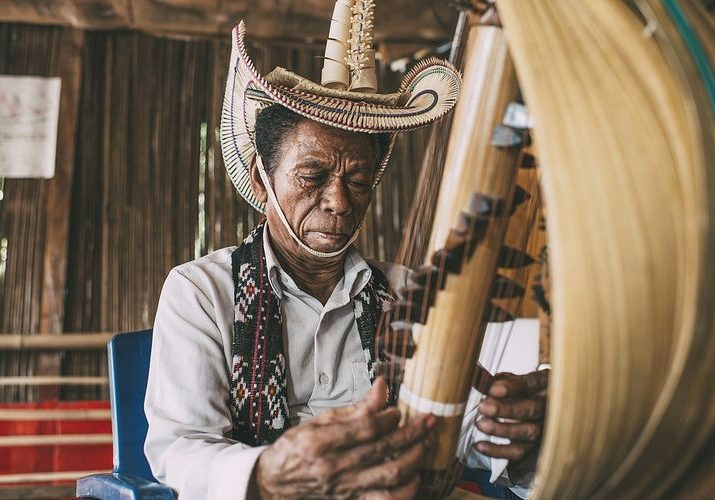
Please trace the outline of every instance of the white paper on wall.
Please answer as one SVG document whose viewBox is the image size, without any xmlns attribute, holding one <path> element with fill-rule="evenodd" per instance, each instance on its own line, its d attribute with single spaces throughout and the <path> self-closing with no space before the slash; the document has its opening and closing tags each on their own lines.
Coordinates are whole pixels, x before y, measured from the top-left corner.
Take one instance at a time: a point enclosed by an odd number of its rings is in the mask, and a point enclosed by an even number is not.
<svg viewBox="0 0 715 500">
<path fill-rule="evenodd" d="M 61 79 L 56 78 L 0 75 L 0 177 L 29 178 L 51 178 L 54 174 L 60 99 Z"/>
</svg>

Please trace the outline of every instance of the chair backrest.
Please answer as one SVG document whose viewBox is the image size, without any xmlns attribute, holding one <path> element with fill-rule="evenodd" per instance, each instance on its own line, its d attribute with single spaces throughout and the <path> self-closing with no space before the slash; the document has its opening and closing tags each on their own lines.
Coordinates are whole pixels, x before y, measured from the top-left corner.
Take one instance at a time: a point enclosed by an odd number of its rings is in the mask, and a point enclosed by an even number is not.
<svg viewBox="0 0 715 500">
<path fill-rule="evenodd" d="M 110 395 L 112 419 L 114 466 L 114 473 L 133 474 L 151 481 L 155 481 L 143 450 L 148 426 L 143 407 L 148 375 L 152 338 L 152 330 L 118 334 L 112 337 L 108 345 Z"/>
</svg>

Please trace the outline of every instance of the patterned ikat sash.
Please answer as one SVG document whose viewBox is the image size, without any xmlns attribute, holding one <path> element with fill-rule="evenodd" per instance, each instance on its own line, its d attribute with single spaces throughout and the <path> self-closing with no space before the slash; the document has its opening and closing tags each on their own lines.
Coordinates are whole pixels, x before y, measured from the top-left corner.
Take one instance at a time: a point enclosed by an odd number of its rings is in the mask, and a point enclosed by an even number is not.
<svg viewBox="0 0 715 500">
<path fill-rule="evenodd" d="M 289 412 L 287 400 L 286 360 L 283 348 L 282 318 L 279 298 L 270 286 L 263 247 L 264 224 L 259 224 L 232 254 L 232 268 L 235 298 L 231 385 L 229 403 L 233 418 L 233 438 L 252 446 L 271 444 L 289 427 Z M 375 332 L 381 309 L 393 300 L 386 277 L 380 270 L 371 265 L 372 276 L 368 283 L 353 300 L 353 307 L 361 342 L 369 372 L 370 380 L 374 380 L 373 356 L 375 352 Z"/>
</svg>

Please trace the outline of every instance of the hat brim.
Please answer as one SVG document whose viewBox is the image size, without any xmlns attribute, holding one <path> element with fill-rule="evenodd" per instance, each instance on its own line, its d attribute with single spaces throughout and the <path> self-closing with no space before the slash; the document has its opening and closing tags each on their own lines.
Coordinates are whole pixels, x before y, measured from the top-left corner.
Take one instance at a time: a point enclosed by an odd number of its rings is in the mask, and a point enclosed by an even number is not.
<svg viewBox="0 0 715 500">
<path fill-rule="evenodd" d="M 244 41 L 245 27 L 243 20 L 232 32 L 232 50 L 221 118 L 220 137 L 223 156 L 228 174 L 239 193 L 259 212 L 265 212 L 265 204 L 256 197 L 251 188 L 250 173 L 256 158 L 255 135 L 256 114 L 267 105 L 278 104 L 312 120 L 334 127 L 361 133 L 387 133 L 393 135 L 390 144 L 375 176 L 375 186 L 380 181 L 392 152 L 396 133 L 426 126 L 450 111 L 457 102 L 461 81 L 460 73 L 450 64 L 442 60 L 432 58 L 419 63 L 403 78 L 399 92 L 404 97 L 396 100 L 394 104 L 384 104 L 386 96 L 361 96 L 358 101 L 355 94 L 343 96 L 341 91 L 329 90 L 307 92 L 304 86 L 289 87 L 271 84 L 259 74 L 248 56 Z"/>
</svg>

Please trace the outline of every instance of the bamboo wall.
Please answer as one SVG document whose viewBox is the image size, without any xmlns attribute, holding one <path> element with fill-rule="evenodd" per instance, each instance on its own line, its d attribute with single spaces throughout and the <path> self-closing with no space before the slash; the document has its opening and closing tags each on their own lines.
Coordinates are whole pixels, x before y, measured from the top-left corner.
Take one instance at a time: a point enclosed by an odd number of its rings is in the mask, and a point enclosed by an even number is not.
<svg viewBox="0 0 715 500">
<path fill-rule="evenodd" d="M 216 134 L 230 47 L 229 39 L 175 40 L 133 32 L 83 32 L 68 28 L 0 24 L 0 74 L 62 76 L 62 90 L 56 175 L 52 180 L 4 180 L 0 205 L 0 334 L 22 334 L 76 332 L 115 332 L 150 328 L 163 281 L 171 267 L 227 245 L 235 245 L 256 223 L 258 215 L 239 199 L 224 170 Z M 418 132 L 400 142 L 391 168 L 378 189 L 358 245 L 367 256 L 387 260 L 395 255 L 415 184 L 426 133 Z M 106 376 L 106 354 L 102 351 L 50 353 L 0 351 L 0 377 L 49 375 Z M 250 46 L 258 69 L 264 71 L 280 64 L 317 80 L 322 44 L 259 40 Z M 54 386 L 0 386 L 0 402 L 24 401 L 58 397 L 66 399 L 107 398 L 105 386 L 68 386 L 61 390 Z M 395 87 L 398 75 L 386 74 L 387 87 Z"/>
</svg>

